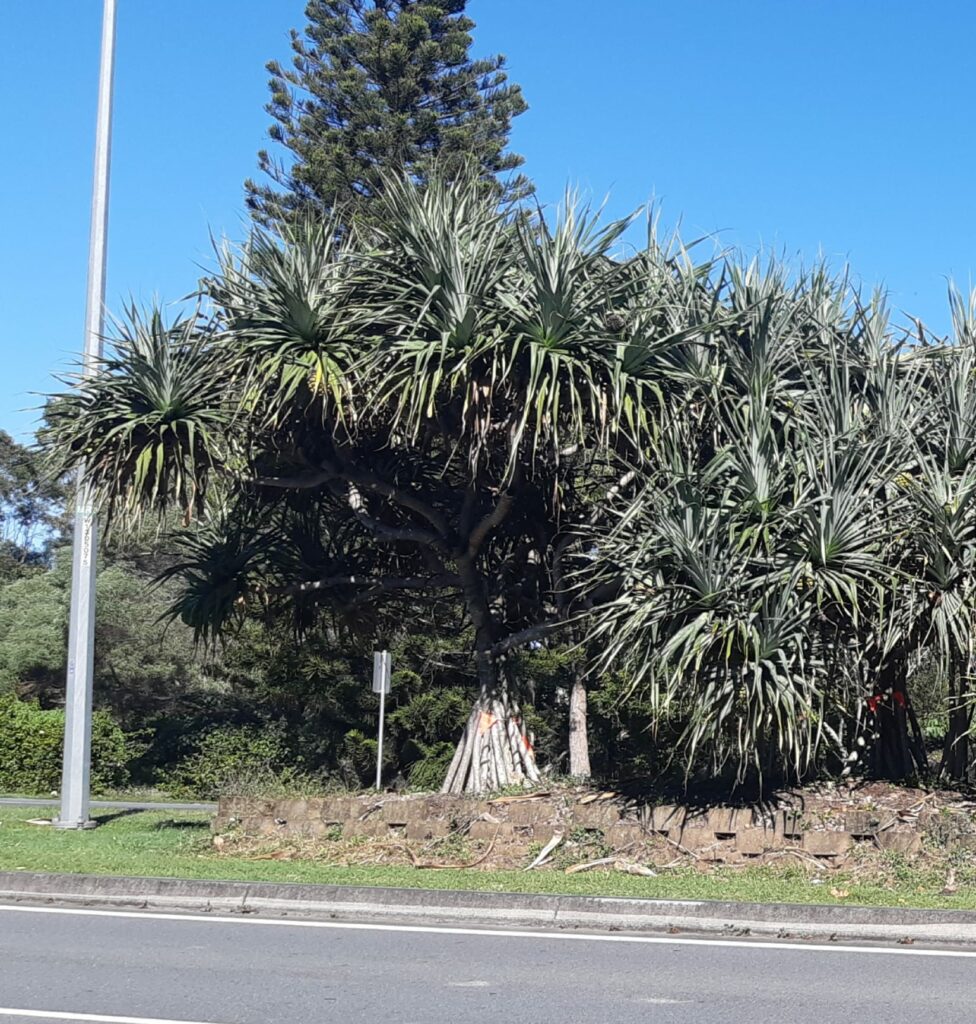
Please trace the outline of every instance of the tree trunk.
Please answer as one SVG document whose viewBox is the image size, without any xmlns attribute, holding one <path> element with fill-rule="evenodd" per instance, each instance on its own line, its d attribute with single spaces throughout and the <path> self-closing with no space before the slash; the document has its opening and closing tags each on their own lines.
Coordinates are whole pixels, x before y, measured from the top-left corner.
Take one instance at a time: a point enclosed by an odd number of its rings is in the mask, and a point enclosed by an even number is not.
<svg viewBox="0 0 976 1024">
<path fill-rule="evenodd" d="M 956 783 L 966 782 L 970 772 L 969 732 L 971 727 L 972 710 L 969 704 L 966 673 L 958 671 L 958 665 L 952 665 L 950 672 L 948 703 L 949 708 L 948 725 L 939 773 Z"/>
<path fill-rule="evenodd" d="M 482 690 L 470 716 L 441 789 L 441 793 L 479 795 L 513 785 L 539 782 L 539 776 L 532 747 L 519 718 L 517 706 L 504 695 L 494 695 Z"/>
<path fill-rule="evenodd" d="M 495 637 L 484 581 L 475 566 L 473 556 L 463 556 L 456 561 L 468 613 L 475 630 L 475 661 L 479 683 L 479 693 L 441 789 L 442 793 L 478 795 L 515 784 L 539 782 L 534 752 L 519 715 L 519 709 L 509 693 L 506 676 L 492 652 Z"/>
<path fill-rule="evenodd" d="M 910 735 L 909 725 L 916 725 L 908 691 L 907 676 L 907 661 L 902 657 L 893 657 L 881 665 L 878 675 L 878 691 L 869 703 L 875 718 L 877 734 L 874 750 L 874 768 L 876 776 L 894 781 L 900 781 L 916 773 L 925 774 L 927 770 L 924 746 L 920 734 Z"/>
<path fill-rule="evenodd" d="M 587 692 L 585 682 L 583 664 L 578 660 L 574 666 L 573 680 L 570 694 L 569 715 L 569 750 L 570 776 L 588 779 L 592 776 L 589 754 L 587 703 Z"/>
</svg>

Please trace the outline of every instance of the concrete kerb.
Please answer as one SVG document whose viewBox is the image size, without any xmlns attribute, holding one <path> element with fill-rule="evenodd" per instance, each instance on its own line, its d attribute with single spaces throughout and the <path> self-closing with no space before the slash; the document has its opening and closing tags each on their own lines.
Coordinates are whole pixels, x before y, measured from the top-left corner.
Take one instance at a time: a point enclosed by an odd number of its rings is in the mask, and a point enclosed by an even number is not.
<svg viewBox="0 0 976 1024">
<path fill-rule="evenodd" d="M 748 935 L 760 938 L 900 942 L 927 944 L 976 945 L 976 912 L 790 904 L 769 904 L 496 893 L 483 892 L 193 880 L 16 872 L 0 872 L 0 902 L 258 915 L 450 925 L 455 924 L 598 931 L 681 932 L 715 936 Z"/>
</svg>

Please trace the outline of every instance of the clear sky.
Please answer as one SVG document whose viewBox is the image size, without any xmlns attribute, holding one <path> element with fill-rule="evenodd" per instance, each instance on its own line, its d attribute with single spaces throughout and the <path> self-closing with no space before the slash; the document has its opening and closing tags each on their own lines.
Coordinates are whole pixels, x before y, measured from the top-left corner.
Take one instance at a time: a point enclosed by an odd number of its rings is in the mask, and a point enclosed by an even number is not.
<svg viewBox="0 0 976 1024">
<path fill-rule="evenodd" d="M 668 225 L 680 219 L 686 236 L 717 232 L 722 242 L 813 260 L 821 252 L 839 267 L 848 260 L 863 283 L 887 285 L 894 309 L 911 311 L 940 331 L 946 329 L 946 278 L 968 287 L 976 269 L 975 4 L 970 0 L 703 0 L 469 0 L 477 53 L 503 52 L 532 109 L 515 123 L 512 141 L 544 201 L 555 201 L 570 182 L 621 215 L 655 197 Z M 265 61 L 288 58 L 288 29 L 302 25 L 303 0 L 119 0 L 119 14 L 107 304 L 116 310 L 127 297 L 177 299 L 191 290 L 209 254 L 209 233 L 243 235 L 242 186 L 267 135 Z M 23 437 L 34 417 L 27 411 L 81 346 L 101 0 L 1 0 L 0 5 L 0 80 L 4 144 L 0 161 L 0 347 L 0 427 Z"/>
</svg>

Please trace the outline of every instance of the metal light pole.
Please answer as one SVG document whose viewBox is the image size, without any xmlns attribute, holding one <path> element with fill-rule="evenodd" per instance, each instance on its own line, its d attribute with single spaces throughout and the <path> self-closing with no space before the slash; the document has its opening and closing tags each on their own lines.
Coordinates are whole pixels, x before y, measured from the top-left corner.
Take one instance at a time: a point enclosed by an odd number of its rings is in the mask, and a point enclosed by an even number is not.
<svg viewBox="0 0 976 1024">
<path fill-rule="evenodd" d="M 66 829 L 90 828 L 94 825 L 89 816 L 95 592 L 97 533 L 91 492 L 83 464 L 77 473 L 73 544 L 73 560 L 66 690 L 64 752 L 60 813 L 53 825 Z M 103 16 L 90 236 L 84 358 L 84 375 L 95 374 L 102 351 L 109 185 L 113 75 L 115 40 L 116 0 L 103 0 Z"/>
</svg>

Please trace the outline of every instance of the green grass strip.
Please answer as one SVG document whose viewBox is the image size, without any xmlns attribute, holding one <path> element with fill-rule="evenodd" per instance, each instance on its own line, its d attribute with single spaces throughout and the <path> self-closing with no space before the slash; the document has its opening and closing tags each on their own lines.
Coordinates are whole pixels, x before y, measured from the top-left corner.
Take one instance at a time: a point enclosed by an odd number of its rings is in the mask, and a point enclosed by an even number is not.
<svg viewBox="0 0 976 1024">
<path fill-rule="evenodd" d="M 88 832 L 61 831 L 28 823 L 28 819 L 48 815 L 47 809 L 0 807 L 0 870 L 172 877 L 194 879 L 288 882 L 530 893 L 801 903 L 840 903 L 850 905 L 961 909 L 976 909 L 976 888 L 969 877 L 958 876 L 959 890 L 951 895 L 941 894 L 946 880 L 941 872 L 919 871 L 892 856 L 884 880 L 859 881 L 842 871 L 824 871 L 818 885 L 806 871 L 796 867 L 732 869 L 717 869 L 707 874 L 691 869 L 671 869 L 651 879 L 612 872 L 592 872 L 569 876 L 557 871 L 424 870 L 401 866 L 337 866 L 315 860 L 278 862 L 217 855 L 211 846 L 208 815 L 181 812 L 177 818 L 162 812 L 97 812 L 98 828 Z M 831 890 L 848 893 L 843 899 L 831 894 Z"/>
</svg>

